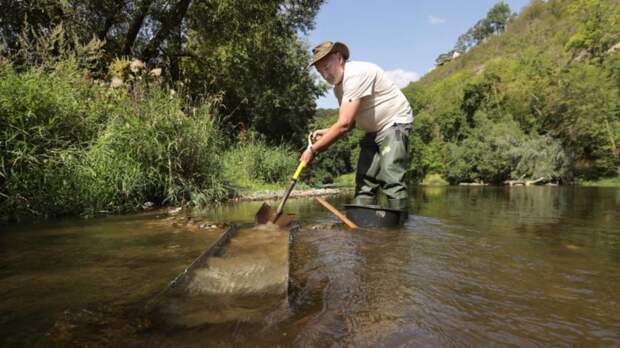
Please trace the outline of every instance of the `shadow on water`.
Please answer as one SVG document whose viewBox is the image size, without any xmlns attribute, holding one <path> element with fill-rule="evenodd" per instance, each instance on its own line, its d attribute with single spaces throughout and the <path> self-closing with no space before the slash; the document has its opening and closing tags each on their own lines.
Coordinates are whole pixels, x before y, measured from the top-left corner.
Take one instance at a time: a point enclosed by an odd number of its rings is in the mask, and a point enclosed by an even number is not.
<svg viewBox="0 0 620 348">
<path fill-rule="evenodd" d="M 459 187 L 413 188 L 411 216 L 402 229 L 349 231 L 319 205 L 309 200 L 291 200 L 286 208 L 297 216 L 303 227 L 290 235 L 287 305 L 261 314 L 263 320 L 235 320 L 190 327 L 164 327 L 155 325 L 141 308 L 222 233 L 221 222 L 250 226 L 260 202 L 222 206 L 185 217 L 156 213 L 94 220 L 11 227 L 0 235 L 0 293 L 3 299 L 0 303 L 0 345 L 181 346 L 455 346 L 533 346 L 620 345 L 620 313 L 615 310 L 620 300 L 620 190 L 561 187 Z M 252 252 L 270 250 L 268 244 L 255 243 L 255 248 L 238 240 L 249 254 L 238 252 L 239 274 L 246 264 L 258 264 Z M 260 297 L 245 303 L 245 309 L 254 310 L 267 302 Z M 333 197 L 328 200 L 340 210 L 349 197 Z"/>
</svg>

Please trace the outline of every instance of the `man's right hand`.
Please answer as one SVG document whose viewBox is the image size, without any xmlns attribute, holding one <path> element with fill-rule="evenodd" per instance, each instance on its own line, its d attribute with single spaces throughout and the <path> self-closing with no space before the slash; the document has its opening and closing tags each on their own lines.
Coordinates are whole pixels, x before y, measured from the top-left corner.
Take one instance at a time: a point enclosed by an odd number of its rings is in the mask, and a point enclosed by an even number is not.
<svg viewBox="0 0 620 348">
<path fill-rule="evenodd" d="M 319 140 L 329 129 L 330 128 L 327 128 L 318 130 L 312 132 L 311 138 L 313 143 Z"/>
</svg>

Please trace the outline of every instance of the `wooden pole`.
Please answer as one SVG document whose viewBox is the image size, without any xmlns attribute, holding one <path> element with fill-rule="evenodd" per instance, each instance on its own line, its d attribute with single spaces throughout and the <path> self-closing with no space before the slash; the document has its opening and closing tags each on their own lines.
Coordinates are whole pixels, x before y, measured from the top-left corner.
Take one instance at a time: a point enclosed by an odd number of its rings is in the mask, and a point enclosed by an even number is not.
<svg viewBox="0 0 620 348">
<path fill-rule="evenodd" d="M 315 197 L 316 200 L 327 209 L 331 212 L 350 228 L 352 229 L 356 229 L 359 227 L 358 226 L 341 213 L 339 211 L 326 201 L 320 197 Z"/>
</svg>

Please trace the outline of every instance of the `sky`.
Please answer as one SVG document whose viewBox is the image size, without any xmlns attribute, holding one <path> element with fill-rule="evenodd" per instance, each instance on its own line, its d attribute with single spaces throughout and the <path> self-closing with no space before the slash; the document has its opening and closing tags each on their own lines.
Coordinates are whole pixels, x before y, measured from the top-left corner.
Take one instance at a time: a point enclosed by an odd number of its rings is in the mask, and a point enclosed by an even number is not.
<svg viewBox="0 0 620 348">
<path fill-rule="evenodd" d="M 487 13 L 499 0 L 376 0 L 329 0 L 321 8 L 315 20 L 315 29 L 302 36 L 308 43 L 312 47 L 324 41 L 341 41 L 349 47 L 351 60 L 372 62 L 380 66 L 393 81 L 402 89 L 410 82 L 418 79 L 432 69 L 437 56 L 453 49 L 458 37 L 475 25 L 477 21 L 485 17 Z M 331 89 L 325 95 L 317 100 L 317 108 L 337 108 L 338 104 Z M 513 12 L 519 12 L 531 1 L 527 0 L 505 0 Z"/>
</svg>

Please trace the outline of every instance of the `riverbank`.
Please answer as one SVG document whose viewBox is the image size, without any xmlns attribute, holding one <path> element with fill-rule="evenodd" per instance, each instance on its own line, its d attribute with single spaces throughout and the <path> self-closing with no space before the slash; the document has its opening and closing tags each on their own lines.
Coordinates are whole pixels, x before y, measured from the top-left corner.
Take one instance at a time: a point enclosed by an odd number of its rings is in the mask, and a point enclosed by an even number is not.
<svg viewBox="0 0 620 348">
<path fill-rule="evenodd" d="M 293 198 L 306 197 L 325 196 L 336 195 L 344 193 L 353 192 L 353 187 L 342 187 L 340 188 L 328 188 L 293 190 L 289 197 Z M 281 198 L 284 194 L 284 190 L 280 191 L 259 191 L 246 193 L 234 199 L 234 201 L 253 201 L 277 199 Z"/>
<path fill-rule="evenodd" d="M 620 174 L 619 176 L 592 181 L 584 181 L 579 183 L 579 185 L 583 186 L 594 187 L 615 187 L 620 188 Z"/>
</svg>

